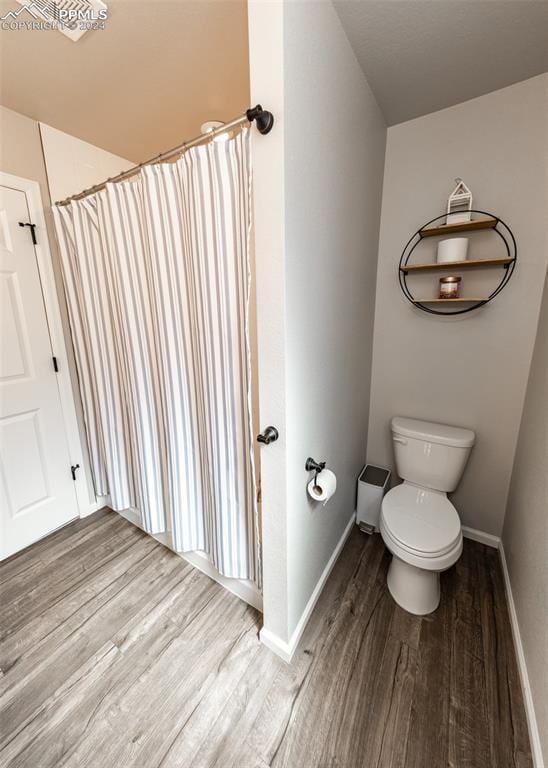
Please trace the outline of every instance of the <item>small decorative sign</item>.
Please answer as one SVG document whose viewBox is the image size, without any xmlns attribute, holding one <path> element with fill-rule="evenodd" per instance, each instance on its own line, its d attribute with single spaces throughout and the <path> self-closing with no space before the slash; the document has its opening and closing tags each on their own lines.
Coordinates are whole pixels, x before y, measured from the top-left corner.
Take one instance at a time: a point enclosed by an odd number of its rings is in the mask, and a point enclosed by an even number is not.
<svg viewBox="0 0 548 768">
<path fill-rule="evenodd" d="M 472 199 L 473 200 L 471 191 L 460 177 L 455 179 L 457 185 L 451 194 L 448 199 L 446 224 L 452 224 L 469 221 L 471 220 Z"/>
</svg>

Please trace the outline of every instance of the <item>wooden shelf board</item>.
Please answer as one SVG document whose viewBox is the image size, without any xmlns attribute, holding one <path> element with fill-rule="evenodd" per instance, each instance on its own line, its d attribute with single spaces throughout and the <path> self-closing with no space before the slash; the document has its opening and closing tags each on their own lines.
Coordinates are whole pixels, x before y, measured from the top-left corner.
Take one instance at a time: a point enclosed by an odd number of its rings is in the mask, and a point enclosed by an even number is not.
<svg viewBox="0 0 548 768">
<path fill-rule="evenodd" d="M 438 270 L 455 270 L 509 265 L 514 260 L 510 258 L 492 258 L 488 259 L 480 259 L 440 263 L 434 262 L 428 263 L 410 264 L 400 267 L 401 272 L 412 272 Z"/>
<path fill-rule="evenodd" d="M 420 304 L 443 303 L 468 303 L 487 302 L 489 298 L 485 297 L 478 297 L 474 298 L 466 297 L 460 297 L 458 298 L 451 298 L 443 299 L 439 298 L 423 299 L 417 299 L 413 300 L 413 304 Z"/>
<path fill-rule="evenodd" d="M 433 227 L 422 228 L 419 234 L 423 237 L 429 237 L 471 231 L 490 229 L 494 228 L 497 223 L 497 219 L 489 217 L 451 224 L 445 224 Z"/>
</svg>

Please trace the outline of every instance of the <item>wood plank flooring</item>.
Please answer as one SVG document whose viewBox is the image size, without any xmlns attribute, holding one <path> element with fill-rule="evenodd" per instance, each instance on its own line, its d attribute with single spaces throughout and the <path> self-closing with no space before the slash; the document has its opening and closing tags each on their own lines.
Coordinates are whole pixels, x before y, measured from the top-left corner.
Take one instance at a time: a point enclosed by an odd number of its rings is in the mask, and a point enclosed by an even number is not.
<svg viewBox="0 0 548 768">
<path fill-rule="evenodd" d="M 354 530 L 324 590 L 291 665 L 287 665 L 258 642 L 261 615 L 114 513 L 103 511 L 66 527 L 0 565 L 0 765 L 9 768 L 396 768 L 528 768 L 532 763 L 498 553 L 468 540 L 458 565 L 442 576 L 442 602 L 431 617 L 416 618 L 396 607 L 385 587 L 389 557 L 379 536 L 371 537 Z"/>
</svg>

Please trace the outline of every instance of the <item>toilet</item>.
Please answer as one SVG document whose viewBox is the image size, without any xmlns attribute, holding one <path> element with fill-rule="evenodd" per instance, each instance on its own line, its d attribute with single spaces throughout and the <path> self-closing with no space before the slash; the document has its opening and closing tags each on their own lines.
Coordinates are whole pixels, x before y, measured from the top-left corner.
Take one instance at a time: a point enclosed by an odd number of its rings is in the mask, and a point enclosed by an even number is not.
<svg viewBox="0 0 548 768">
<path fill-rule="evenodd" d="M 460 557 L 462 550 L 462 533 L 460 520 L 456 509 L 446 496 L 458 486 L 475 439 L 475 433 L 468 429 L 395 416 L 390 423 L 397 471 L 403 482 L 389 491 L 383 499 L 380 518 L 380 531 L 385 544 L 392 556 L 387 578 L 388 589 L 396 602 L 408 612 L 418 615 L 430 614 L 438 607 L 440 599 L 440 572 L 450 568 Z"/>
</svg>

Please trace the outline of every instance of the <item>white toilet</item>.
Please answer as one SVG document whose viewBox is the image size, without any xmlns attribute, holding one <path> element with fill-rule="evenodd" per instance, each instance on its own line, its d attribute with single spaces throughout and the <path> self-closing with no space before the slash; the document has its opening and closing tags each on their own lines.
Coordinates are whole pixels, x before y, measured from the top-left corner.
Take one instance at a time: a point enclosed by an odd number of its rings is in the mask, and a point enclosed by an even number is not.
<svg viewBox="0 0 548 768">
<path fill-rule="evenodd" d="M 446 494 L 455 489 L 461 477 L 475 439 L 475 433 L 471 430 L 401 417 L 393 417 L 391 425 L 397 472 L 404 482 L 388 492 L 383 500 L 380 518 L 380 531 L 385 544 L 392 554 L 387 580 L 389 591 L 396 602 L 408 612 L 418 615 L 429 614 L 437 608 L 440 598 L 440 572 L 450 568 L 460 557 L 462 550 L 462 534 L 459 516 Z"/>
</svg>

